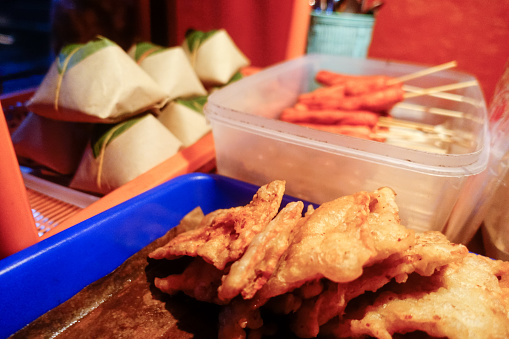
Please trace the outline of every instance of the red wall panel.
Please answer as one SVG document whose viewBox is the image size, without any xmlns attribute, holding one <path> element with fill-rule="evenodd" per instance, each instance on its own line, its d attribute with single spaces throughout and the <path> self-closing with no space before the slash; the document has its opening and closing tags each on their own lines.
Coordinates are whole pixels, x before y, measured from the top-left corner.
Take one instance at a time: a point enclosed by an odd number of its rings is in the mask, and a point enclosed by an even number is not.
<svg viewBox="0 0 509 339">
<path fill-rule="evenodd" d="M 492 1 L 468 0 L 387 0 L 376 19 L 369 55 L 371 57 L 415 62 L 427 64 L 438 64 L 453 60 L 458 62 L 457 69 L 475 75 L 480 82 L 488 103 L 491 99 L 496 83 L 502 74 L 506 62 L 509 56 L 509 20 L 506 15 L 509 11 L 509 1 L 505 0 Z"/>
<path fill-rule="evenodd" d="M 236 44 L 250 59 L 253 65 L 263 67 L 280 61 L 284 59 L 289 31 L 293 0 L 275 1 L 245 0 L 216 0 L 210 1 L 196 0 L 192 1 L 176 0 L 177 20 L 177 42 L 181 43 L 187 30 L 191 28 L 201 30 L 225 28 Z"/>
<path fill-rule="evenodd" d="M 509 0 L 486 1 L 476 0 L 386 0 L 378 14 L 374 26 L 373 37 L 368 56 L 374 58 L 413 62 L 429 65 L 433 65 L 455 60 L 459 63 L 457 69 L 475 75 L 480 82 L 487 102 L 491 100 L 496 83 L 503 71 L 505 63 L 509 57 Z M 239 47 L 251 60 L 253 65 L 263 67 L 284 60 L 285 56 L 292 12 L 293 0 L 270 1 L 250 0 L 176 0 L 176 27 L 177 41 L 181 42 L 187 29 L 192 28 L 203 30 L 218 28 L 225 28 Z"/>
</svg>

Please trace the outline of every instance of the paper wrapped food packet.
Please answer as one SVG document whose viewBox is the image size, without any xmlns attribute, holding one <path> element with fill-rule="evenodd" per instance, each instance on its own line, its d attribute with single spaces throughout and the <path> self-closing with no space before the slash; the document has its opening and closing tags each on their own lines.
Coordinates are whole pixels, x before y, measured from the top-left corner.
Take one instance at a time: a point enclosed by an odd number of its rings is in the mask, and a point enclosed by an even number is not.
<svg viewBox="0 0 509 339">
<path fill-rule="evenodd" d="M 157 83 L 130 58 L 125 51 L 113 42 L 105 38 L 99 38 L 86 44 L 74 44 L 65 46 L 51 66 L 34 95 L 28 102 L 28 107 L 30 111 L 43 116 L 59 120 L 79 122 L 96 122 L 105 123 L 117 122 L 155 107 L 161 107 L 167 102 L 167 96 Z"/>
<path fill-rule="evenodd" d="M 182 46 L 188 57 L 199 78 L 206 87 L 212 86 L 225 85 L 241 68 L 249 65 L 250 61 L 240 50 L 228 34 L 224 29 L 219 29 L 206 32 L 198 31 L 194 31 L 188 34 L 185 39 Z"/>
<path fill-rule="evenodd" d="M 92 124 L 61 121 L 46 118 L 30 112 L 19 126 L 13 133 L 11 137 L 17 156 L 21 158 L 27 159 L 63 175 L 69 175 L 74 174 L 78 166 L 92 131 Z"/>
<path fill-rule="evenodd" d="M 151 114 L 144 114 L 112 126 L 104 125 L 96 125 L 96 127 L 103 128 L 102 133 L 97 133 L 86 149 L 76 172 L 70 184 L 71 188 L 94 193 L 105 194 L 121 186 L 166 160 L 178 152 L 182 145 L 180 141 Z M 105 126 L 109 128 L 104 131 Z"/>
<path fill-rule="evenodd" d="M 128 55 L 150 76 L 154 79 L 168 96 L 169 101 L 178 98 L 184 98 L 207 95 L 207 92 L 190 63 L 182 47 L 178 46 L 169 48 L 162 47 L 148 42 L 143 42 L 132 46 L 128 51 Z"/>
<path fill-rule="evenodd" d="M 162 110 L 158 117 L 159 121 L 173 133 L 182 143 L 184 147 L 190 146 L 211 130 L 211 126 L 209 125 L 203 112 L 203 108 L 207 100 L 207 96 L 203 96 L 185 100 L 183 99 L 178 99 L 170 103 Z"/>
</svg>

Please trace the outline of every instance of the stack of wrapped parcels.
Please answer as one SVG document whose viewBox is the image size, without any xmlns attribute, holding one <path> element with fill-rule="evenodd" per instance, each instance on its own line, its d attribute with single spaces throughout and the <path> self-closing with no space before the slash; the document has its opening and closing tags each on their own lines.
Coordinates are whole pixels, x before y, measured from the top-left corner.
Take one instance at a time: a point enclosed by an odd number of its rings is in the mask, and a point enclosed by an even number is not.
<svg viewBox="0 0 509 339">
<path fill-rule="evenodd" d="M 225 30 L 214 30 L 208 32 L 194 31 L 187 35 L 182 46 L 164 47 L 145 42 L 134 45 L 126 52 L 115 43 L 102 36 L 85 44 L 70 44 L 62 49 L 33 96 L 26 105 L 30 113 L 12 135 L 13 143 L 18 156 L 50 169 L 56 173 L 71 177 L 69 187 L 97 194 L 106 194 L 142 174 L 171 157 L 184 147 L 190 146 L 211 130 L 203 114 L 203 107 L 211 90 L 225 85 L 237 79 L 241 68 L 248 65 L 249 61 L 238 48 Z"/>
</svg>

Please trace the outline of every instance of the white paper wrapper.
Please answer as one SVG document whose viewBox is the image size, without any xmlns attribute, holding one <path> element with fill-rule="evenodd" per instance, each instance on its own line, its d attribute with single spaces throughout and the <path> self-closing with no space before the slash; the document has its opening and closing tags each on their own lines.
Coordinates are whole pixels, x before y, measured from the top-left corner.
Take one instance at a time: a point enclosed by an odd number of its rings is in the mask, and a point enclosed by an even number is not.
<svg viewBox="0 0 509 339">
<path fill-rule="evenodd" d="M 211 127 L 208 123 L 203 113 L 189 107 L 177 101 L 173 101 L 164 108 L 158 117 L 162 124 L 170 130 L 182 143 L 186 147 L 191 145 L 197 141 L 207 133 L 211 131 Z"/>
<path fill-rule="evenodd" d="M 195 40 L 189 37 L 185 40 L 182 46 L 192 65 L 201 81 L 205 84 L 206 87 L 210 86 L 225 85 L 241 68 L 250 64 L 249 60 L 239 49 L 224 28 L 216 31 L 204 40 L 200 41 Z"/>
<path fill-rule="evenodd" d="M 144 71 L 117 45 L 113 43 L 104 43 L 100 49 L 88 48 L 97 42 L 90 42 L 79 49 L 83 51 L 94 50 L 83 58 L 79 51 L 62 60 L 62 53 L 53 63 L 28 105 L 29 110 L 43 116 L 59 120 L 81 122 L 117 122 L 155 107 L 161 107 L 167 102 L 167 95 L 153 79 Z M 64 73 L 59 72 L 59 68 L 65 69 Z"/>
<path fill-rule="evenodd" d="M 101 166 L 100 156 L 95 159 L 91 146 L 87 147 L 76 173 L 71 182 L 70 187 L 75 189 L 103 194 L 108 193 L 130 181 L 171 157 L 179 151 L 182 145 L 180 141 L 151 114 L 146 114 L 140 120 L 111 141 L 104 149 Z"/>
<path fill-rule="evenodd" d="M 91 124 L 60 121 L 46 118 L 37 115 L 30 112 L 20 125 L 12 135 L 12 141 L 17 155 L 35 162 L 56 172 L 65 175 L 73 174 L 76 170 L 89 139 L 92 129 Z"/>
<path fill-rule="evenodd" d="M 190 63 L 182 47 L 179 46 L 167 48 L 147 43 L 143 43 L 134 46 L 128 51 L 128 55 L 135 60 L 140 67 L 159 84 L 170 100 L 178 98 L 186 98 L 196 96 L 202 96 L 207 94 L 207 92 Z"/>
</svg>

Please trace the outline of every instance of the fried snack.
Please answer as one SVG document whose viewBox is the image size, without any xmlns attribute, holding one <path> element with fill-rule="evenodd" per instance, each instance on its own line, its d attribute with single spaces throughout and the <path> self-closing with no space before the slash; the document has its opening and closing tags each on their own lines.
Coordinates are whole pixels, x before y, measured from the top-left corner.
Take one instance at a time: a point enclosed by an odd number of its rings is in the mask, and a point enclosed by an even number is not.
<svg viewBox="0 0 509 339">
<path fill-rule="evenodd" d="M 222 308 L 219 315 L 219 322 L 218 339 L 246 339 L 246 329 L 257 330 L 261 328 L 264 324 L 260 313 L 260 309 L 255 300 L 251 299 L 249 300 L 245 300 L 241 298 L 236 298 Z"/>
<path fill-rule="evenodd" d="M 259 298 L 266 299 L 289 292 L 303 285 L 307 282 L 322 278 L 326 278 L 334 282 L 341 283 L 352 281 L 362 275 L 363 268 L 394 253 L 402 251 L 410 247 L 415 242 L 414 233 L 399 223 L 398 209 L 394 201 L 396 195 L 390 188 L 382 188 L 372 193 L 361 192 L 348 196 L 341 197 L 332 201 L 324 203 L 313 212 L 305 217 L 307 219 L 297 232 L 287 251 L 282 257 L 275 272 L 259 292 Z"/>
<path fill-rule="evenodd" d="M 185 215 L 181 220 L 179 224 L 174 228 L 176 233 L 176 235 L 198 228 L 202 226 L 202 221 L 205 216 L 201 208 L 200 207 L 196 207 Z"/>
<path fill-rule="evenodd" d="M 369 235 L 375 250 L 375 255 L 365 264 L 369 265 L 380 260 L 384 259 L 393 254 L 407 249 L 415 243 L 415 236 L 414 231 L 407 229 L 404 225 L 400 224 L 399 209 L 395 201 L 396 193 L 390 188 L 384 187 L 370 193 L 370 200 L 368 222 Z M 332 281 L 341 282 L 337 280 Z"/>
<path fill-rule="evenodd" d="M 201 257 L 207 262 L 213 264 L 218 270 L 224 270 L 227 264 L 237 260 L 241 257 L 255 235 L 261 232 L 274 217 L 277 213 L 281 203 L 285 188 L 285 181 L 276 180 L 259 188 L 253 199 L 248 205 L 215 211 L 205 217 L 202 222 L 202 227 L 179 235 L 164 246 L 153 251 L 149 256 L 154 259 L 174 259 L 182 256 Z"/>
<path fill-rule="evenodd" d="M 352 282 L 340 284 L 327 281 L 322 282 L 325 287 L 323 292 L 312 298 L 303 300 L 302 305 L 292 316 L 291 326 L 294 333 L 301 337 L 314 337 L 318 335 L 320 327 L 336 316 L 342 317 L 348 302 L 367 291 L 375 292 L 394 279 L 400 283 L 406 281 L 409 274 L 415 272 L 424 276 L 430 276 L 438 269 L 452 262 L 459 261 L 468 254 L 468 250 L 465 246 L 451 243 L 442 233 L 430 231 L 416 234 L 416 244 L 401 253 L 395 253 L 386 259 L 364 269 L 363 275 Z"/>
<path fill-rule="evenodd" d="M 447 337 L 451 339 L 486 338 L 509 338 L 509 326 L 507 296 L 507 284 L 509 263 L 494 260 L 470 253 L 461 261 L 451 263 L 429 278 L 413 274 L 405 284 L 394 283 L 377 297 L 373 304 L 357 311 L 357 316 L 347 320 L 336 327 L 334 332 L 337 337 L 352 337 L 371 336 L 384 339 L 392 338 L 392 334 L 420 331 L 436 337 Z"/>
<path fill-rule="evenodd" d="M 265 283 L 272 274 L 281 256 L 288 247 L 290 242 L 290 234 L 301 218 L 304 205 L 301 201 L 296 202 L 292 202 L 285 206 L 263 231 L 256 235 L 251 242 L 242 258 L 232 264 L 228 274 L 222 278 L 222 284 L 217 291 L 220 299 L 227 302 L 236 296 L 241 292 L 243 299 L 250 299 Z"/>
<path fill-rule="evenodd" d="M 275 272 L 260 289 L 250 304 L 255 306 L 242 308 L 235 313 L 240 320 L 254 317 L 262 306 L 275 297 L 281 296 L 303 286 L 308 293 L 318 295 L 322 289 L 314 283 L 322 278 L 338 283 L 347 283 L 361 277 L 364 268 L 395 253 L 406 250 L 415 243 L 414 232 L 400 224 L 397 205 L 395 203 L 395 194 L 390 188 L 382 188 L 372 193 L 361 192 L 349 196 L 345 196 L 323 204 L 314 210 L 310 210 L 300 221 L 293 238 L 287 250 L 281 257 Z M 243 331 L 238 321 L 226 321 L 221 322 L 225 333 L 237 333 Z M 296 309 L 300 296 L 291 300 L 293 304 L 290 308 Z M 282 297 L 278 299 L 286 303 L 289 299 Z M 278 307 L 277 303 L 272 303 L 271 308 Z M 249 312 L 244 315 L 242 311 Z"/>
<path fill-rule="evenodd" d="M 217 296 L 217 290 L 220 284 L 223 271 L 206 262 L 198 256 L 187 266 L 183 273 L 179 274 L 174 274 L 164 278 L 155 278 L 154 282 L 155 286 L 163 292 L 168 294 L 173 295 L 180 291 L 197 300 L 217 304 L 224 304 Z"/>
<path fill-rule="evenodd" d="M 367 337 L 390 338 L 394 335 L 417 333 L 437 337 L 462 338 L 509 338 L 509 263 L 470 254 L 465 246 L 451 243 L 442 233 L 433 231 L 418 233 L 401 225 L 394 193 L 390 188 L 381 188 L 373 192 L 360 192 L 324 203 L 315 209 L 311 204 L 303 217 L 303 202 L 291 202 L 278 212 L 284 191 L 284 181 L 275 181 L 259 189 L 252 202 L 246 206 L 214 211 L 204 216 L 196 229 L 193 220 L 191 229 L 150 254 L 153 259 L 174 259 L 181 256 L 191 256 L 193 261 L 182 273 L 155 279 L 155 284 L 161 291 L 171 294 L 181 291 L 195 299 L 220 305 L 218 338 L 260 338 L 264 336 L 287 337 L 289 331 L 296 337 Z"/>
</svg>

